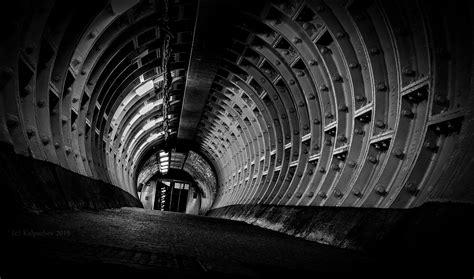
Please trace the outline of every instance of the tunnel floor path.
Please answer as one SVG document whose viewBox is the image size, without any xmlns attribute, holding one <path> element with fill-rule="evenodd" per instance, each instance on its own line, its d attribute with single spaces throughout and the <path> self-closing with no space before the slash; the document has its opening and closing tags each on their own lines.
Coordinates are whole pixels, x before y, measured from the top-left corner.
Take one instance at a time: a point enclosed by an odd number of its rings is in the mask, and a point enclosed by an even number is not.
<svg viewBox="0 0 474 279">
<path fill-rule="evenodd" d="M 311 274 L 313 278 L 333 278 L 337 275 L 355 274 L 364 271 L 364 275 L 378 265 L 376 260 L 358 252 L 327 246 L 235 221 L 169 212 L 153 211 L 135 208 L 122 208 L 102 211 L 73 211 L 35 215 L 26 215 L 17 217 L 8 228 L 4 246 L 8 260 L 2 261 L 1 278 L 22 278 L 31 273 L 53 277 L 69 278 L 73 277 L 82 278 L 102 277 L 104 273 L 107 278 L 130 278 L 130 275 L 141 274 L 145 276 L 149 274 L 158 275 L 149 278 L 264 278 L 276 276 L 287 276 L 301 274 Z"/>
</svg>

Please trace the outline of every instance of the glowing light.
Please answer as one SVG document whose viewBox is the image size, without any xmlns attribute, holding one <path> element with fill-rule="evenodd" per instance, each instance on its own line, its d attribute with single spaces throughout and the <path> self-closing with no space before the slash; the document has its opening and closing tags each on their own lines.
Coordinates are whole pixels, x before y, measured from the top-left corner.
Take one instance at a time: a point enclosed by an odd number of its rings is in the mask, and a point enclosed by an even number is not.
<svg viewBox="0 0 474 279">
<path fill-rule="evenodd" d="M 138 111 L 139 115 L 143 115 L 152 110 L 155 105 L 155 103 L 149 103 L 147 104 Z"/>
<path fill-rule="evenodd" d="M 160 136 L 159 133 L 155 133 L 157 134 L 152 134 L 147 138 L 146 143 L 148 143 L 156 139 Z"/>
<path fill-rule="evenodd" d="M 138 96 L 141 96 L 148 92 L 150 90 L 154 88 L 154 85 L 153 80 L 149 80 L 137 88 L 135 91 Z"/>
<path fill-rule="evenodd" d="M 145 131 L 151 128 L 156 125 L 157 121 L 153 120 L 151 121 L 150 121 L 143 126 L 142 130 L 146 130 Z"/>
</svg>

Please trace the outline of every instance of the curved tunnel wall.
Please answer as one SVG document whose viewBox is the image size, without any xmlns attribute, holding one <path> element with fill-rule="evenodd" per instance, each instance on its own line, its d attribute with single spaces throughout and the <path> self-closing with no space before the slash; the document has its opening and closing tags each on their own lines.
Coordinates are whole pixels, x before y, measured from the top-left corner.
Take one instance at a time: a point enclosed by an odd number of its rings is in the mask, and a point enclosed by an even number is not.
<svg viewBox="0 0 474 279">
<path fill-rule="evenodd" d="M 167 1 L 92 1 L 69 3 L 62 1 L 18 1 L 11 7 L 2 9 L 2 40 L 1 63 L 0 140 L 13 145 L 16 153 L 57 164 L 74 172 L 116 185 L 133 195 L 137 195 L 133 179 L 134 170 L 140 154 L 139 147 L 148 147 L 147 137 L 152 133 L 172 134 L 178 123 L 185 59 L 179 57 L 180 51 L 185 53 L 190 43 L 188 28 L 192 30 L 192 2 L 169 6 L 170 11 L 165 18 L 164 13 L 168 8 Z M 170 73 L 167 115 L 163 116 L 164 75 Z M 165 65 L 166 61 L 163 57 L 167 43 L 175 46 L 175 56 L 171 65 Z M 156 81 L 151 91 L 141 95 L 135 93 L 139 85 L 151 80 Z M 171 21 L 175 24 L 173 42 L 169 42 L 163 21 Z M 152 144 L 163 141 L 161 134 Z M 154 104 L 146 109 L 146 104 Z M 146 128 L 146 133 L 138 133 Z"/>
<path fill-rule="evenodd" d="M 236 204 L 258 203 L 280 205 L 379 207 L 411 208 L 428 200 L 473 201 L 472 175 L 468 174 L 472 149 L 468 142 L 472 137 L 472 34 L 471 3 L 459 1 L 447 7 L 426 1 L 276 1 L 248 7 L 230 32 L 233 36 L 216 74 L 206 108 L 200 122 L 197 138 L 203 149 L 215 162 L 220 183 L 215 208 Z"/>
<path fill-rule="evenodd" d="M 231 24 L 231 30 L 219 30 L 231 35 L 229 46 L 224 47 L 194 139 L 200 150 L 215 166 L 218 184 L 212 207 L 254 203 L 290 205 L 376 207 L 413 207 L 429 200 L 474 201 L 474 189 L 471 185 L 473 122 L 472 65 L 472 3 L 460 0 L 447 6 L 424 1 L 294 1 L 246 2 L 240 3 L 239 20 Z M 139 162 L 146 160 L 153 147 L 177 140 L 176 133 L 180 123 L 180 116 L 198 2 L 192 1 L 142 1 L 119 7 L 116 1 L 91 1 L 86 3 L 58 1 L 17 1 L 14 8 L 4 9 L 0 58 L 0 141 L 13 145 L 16 153 L 51 162 L 77 173 L 113 184 L 136 196 L 134 180 Z M 145 95 L 130 94 L 149 80 L 154 80 L 154 88 Z M 147 103 L 154 103 L 150 112 L 139 113 Z M 154 121 L 150 129 L 140 133 L 150 121 Z M 159 136 L 149 141 L 154 132 Z"/>
</svg>

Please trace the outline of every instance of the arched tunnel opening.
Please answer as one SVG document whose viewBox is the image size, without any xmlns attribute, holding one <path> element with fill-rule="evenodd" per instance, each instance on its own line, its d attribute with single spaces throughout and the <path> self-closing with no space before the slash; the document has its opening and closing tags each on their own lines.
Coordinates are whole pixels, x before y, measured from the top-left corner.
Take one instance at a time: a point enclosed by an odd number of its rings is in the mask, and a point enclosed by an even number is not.
<svg viewBox="0 0 474 279">
<path fill-rule="evenodd" d="M 139 274 L 196 277 L 229 276 L 255 278 L 306 273 L 321 276 L 353 275 L 374 276 L 460 274 L 474 276 L 471 220 L 474 216 L 474 146 L 474 107 L 473 2 L 460 0 L 442 4 L 430 1 L 328 0 L 96 0 L 92 1 L 20 0 L 0 3 L 0 155 L 2 231 L 2 252 L 7 259 L 0 267 L 0 278 L 24 278 L 30 272 L 63 278 L 63 269 L 78 271 L 70 276 L 97 276 L 93 269 L 118 277 Z M 20 268 L 24 261 L 32 262 L 33 269 Z M 402 264 L 407 270 L 393 270 Z"/>
</svg>

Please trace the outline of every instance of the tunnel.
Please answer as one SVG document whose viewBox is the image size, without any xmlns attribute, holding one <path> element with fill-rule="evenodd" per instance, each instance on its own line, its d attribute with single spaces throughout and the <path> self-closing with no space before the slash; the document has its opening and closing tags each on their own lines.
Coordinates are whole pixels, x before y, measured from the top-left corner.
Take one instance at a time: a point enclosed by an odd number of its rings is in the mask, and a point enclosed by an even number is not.
<svg viewBox="0 0 474 279">
<path fill-rule="evenodd" d="M 429 275 L 473 276 L 474 166 L 474 3 L 467 0 L 444 2 L 421 0 L 114 0 L 19 0 L 0 3 L 0 153 L 2 236 L 1 278 L 25 278 L 31 275 L 97 277 L 102 273 L 115 277 L 154 276 L 193 278 L 258 278 L 308 275 L 323 278 L 358 275 L 368 278 L 398 276 L 422 278 Z"/>
</svg>

